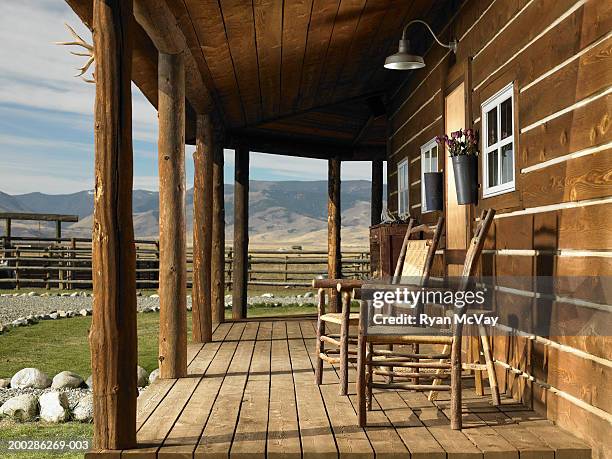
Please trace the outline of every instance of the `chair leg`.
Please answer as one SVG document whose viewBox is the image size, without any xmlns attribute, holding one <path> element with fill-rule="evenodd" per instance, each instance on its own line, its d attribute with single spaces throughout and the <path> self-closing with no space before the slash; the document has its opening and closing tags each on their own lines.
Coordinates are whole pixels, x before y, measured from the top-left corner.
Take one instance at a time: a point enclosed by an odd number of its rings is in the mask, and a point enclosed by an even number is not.
<svg viewBox="0 0 612 459">
<path fill-rule="evenodd" d="M 366 354 L 366 374 L 367 396 L 367 410 L 370 411 L 372 410 L 372 393 L 373 371 L 373 367 L 372 363 L 373 355 L 373 345 L 369 342 Z"/>
<path fill-rule="evenodd" d="M 388 383 L 393 383 L 394 379 L 392 374 L 394 370 L 394 367 L 388 367 L 389 372 L 391 373 L 390 375 L 386 377 Z M 388 346 L 387 344 L 387 351 L 388 349 L 391 353 L 392 352 L 394 347 L 393 344 L 389 344 Z"/>
<path fill-rule="evenodd" d="M 480 350 L 480 342 L 479 337 L 475 335 L 470 337 L 469 341 L 470 347 L 470 353 L 472 362 L 477 364 L 481 363 Z M 475 393 L 480 396 L 484 396 L 483 372 L 480 370 L 473 370 L 474 375 L 475 389 Z"/>
<path fill-rule="evenodd" d="M 321 340 L 321 336 L 325 335 L 325 322 L 319 318 L 317 324 L 317 341 L 316 348 L 317 362 L 315 370 L 315 382 L 318 386 L 322 384 L 323 370 L 323 361 L 320 356 L 320 354 L 325 352 L 324 342 Z"/>
<path fill-rule="evenodd" d="M 487 370 L 493 405 L 497 406 L 501 404 L 499 391 L 495 369 L 488 337 L 485 327 L 479 324 L 478 328 Z"/>
<path fill-rule="evenodd" d="M 348 389 L 348 364 L 349 330 L 350 307 L 351 297 L 350 293 L 346 292 L 343 292 L 342 299 L 342 314 L 340 340 L 340 376 L 339 395 L 347 395 Z"/>
<path fill-rule="evenodd" d="M 451 429 L 456 430 L 461 430 L 462 426 L 462 412 L 461 403 L 462 405 L 461 380 L 462 369 L 461 360 L 461 335 L 455 336 L 451 348 L 451 392 L 450 390 L 451 404 L 450 410 L 451 412 Z"/>
<path fill-rule="evenodd" d="M 435 391 L 433 390 L 431 391 L 430 391 L 428 396 L 428 400 L 433 401 L 435 401 L 438 395 L 439 391 Z M 443 349 L 442 354 L 447 354 L 450 350 L 450 345 L 446 344 Z M 441 379 L 434 379 L 432 383 L 432 385 L 440 385 L 442 381 Z M 444 370 L 438 369 L 440 370 L 436 370 L 436 373 L 443 373 Z M 440 363 L 444 363 L 446 359 L 440 359 L 439 361 Z"/>
<path fill-rule="evenodd" d="M 360 427 L 365 427 L 367 422 L 366 405 L 366 344 L 365 336 L 360 332 L 358 337 L 357 368 L 357 378 L 356 385 L 358 404 L 358 421 Z"/>
</svg>

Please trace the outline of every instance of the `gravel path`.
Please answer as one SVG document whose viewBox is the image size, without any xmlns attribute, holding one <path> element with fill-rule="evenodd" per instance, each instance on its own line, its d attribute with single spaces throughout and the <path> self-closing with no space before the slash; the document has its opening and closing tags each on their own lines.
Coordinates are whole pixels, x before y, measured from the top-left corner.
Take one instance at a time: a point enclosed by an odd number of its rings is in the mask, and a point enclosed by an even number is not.
<svg viewBox="0 0 612 459">
<path fill-rule="evenodd" d="M 42 314 L 48 314 L 60 310 L 69 310 L 78 311 L 82 309 L 90 309 L 92 305 L 92 297 L 82 293 L 77 296 L 33 296 L 29 293 L 20 293 L 16 296 L 6 293 L 0 295 L 0 324 L 7 324 L 19 318 L 31 315 Z M 293 304 L 306 305 L 315 303 L 315 298 L 311 297 L 312 293 L 308 293 L 304 296 L 300 295 L 294 296 L 271 296 L 267 294 L 249 297 L 248 301 L 249 305 L 258 304 L 264 304 L 270 306 L 279 306 Z M 159 306 L 159 297 L 139 296 L 137 300 L 137 306 L 139 311 Z M 231 296 L 227 295 L 225 301 L 227 307 L 231 306 Z M 191 305 L 191 297 L 187 296 L 187 303 L 188 309 Z"/>
</svg>

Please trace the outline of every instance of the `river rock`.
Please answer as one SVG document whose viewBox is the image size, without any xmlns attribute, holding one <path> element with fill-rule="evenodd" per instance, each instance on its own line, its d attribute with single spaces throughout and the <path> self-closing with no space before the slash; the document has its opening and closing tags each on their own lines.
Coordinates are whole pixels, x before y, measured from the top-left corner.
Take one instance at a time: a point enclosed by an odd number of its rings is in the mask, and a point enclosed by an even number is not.
<svg viewBox="0 0 612 459">
<path fill-rule="evenodd" d="M 41 420 L 54 423 L 63 422 L 69 419 L 69 405 L 66 393 L 54 391 L 44 393 L 39 397 L 40 415 Z"/>
<path fill-rule="evenodd" d="M 79 375 L 73 372 L 68 371 L 64 371 L 59 373 L 53 378 L 52 383 L 52 387 L 56 389 L 67 388 L 77 388 L 81 386 L 84 382 L 83 378 Z"/>
<path fill-rule="evenodd" d="M 137 366 L 137 386 L 140 387 L 144 387 L 147 385 L 149 376 L 148 372 L 142 367 L 141 366 Z"/>
<path fill-rule="evenodd" d="M 149 384 L 152 384 L 159 376 L 159 369 L 157 368 L 150 373 L 149 378 Z"/>
<path fill-rule="evenodd" d="M 10 387 L 10 379 L 0 379 L 0 389 L 5 389 Z"/>
<path fill-rule="evenodd" d="M 32 394 L 23 394 L 11 398 L 4 403 L 0 408 L 0 417 L 5 416 L 21 422 L 32 421 L 36 420 L 38 413 L 38 398 Z"/>
<path fill-rule="evenodd" d="M 73 410 L 73 416 L 74 420 L 81 422 L 92 422 L 93 418 L 93 394 L 88 394 L 79 399 L 77 404 Z"/>
<path fill-rule="evenodd" d="M 44 373 L 38 369 L 34 368 L 24 368 L 16 373 L 11 379 L 11 388 L 29 388 L 44 389 L 49 387 L 53 381 Z"/>
<path fill-rule="evenodd" d="M 92 389 L 93 387 L 93 377 L 91 374 L 87 379 L 85 384 L 86 384 L 88 388 Z"/>
</svg>

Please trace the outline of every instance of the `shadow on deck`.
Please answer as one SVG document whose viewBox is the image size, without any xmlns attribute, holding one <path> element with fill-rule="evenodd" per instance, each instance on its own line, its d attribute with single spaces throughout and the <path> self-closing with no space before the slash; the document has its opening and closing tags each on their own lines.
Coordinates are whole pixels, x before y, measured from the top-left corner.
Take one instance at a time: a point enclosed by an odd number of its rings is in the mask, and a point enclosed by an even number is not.
<svg viewBox="0 0 612 459">
<path fill-rule="evenodd" d="M 87 457 L 128 457 L 132 458 L 195 457 L 335 457 L 348 455 L 361 457 L 466 458 L 591 458 L 591 453 L 586 445 L 527 408 L 506 397 L 500 407 L 491 406 L 489 397 L 478 397 L 470 387 L 464 389 L 464 430 L 455 432 L 449 428 L 447 394 L 441 393 L 435 404 L 427 400 L 426 394 L 402 391 L 375 391 L 373 411 L 368 414 L 368 428 L 357 427 L 355 387 L 351 384 L 349 397 L 338 395 L 338 377 L 335 370 L 327 364 L 322 387 L 314 384 L 315 332 L 313 320 L 300 319 L 283 321 L 257 321 L 219 324 L 214 333 L 214 342 L 204 345 L 189 345 L 189 376 L 176 380 L 157 380 L 138 398 L 138 450 L 90 452 Z M 352 368 L 351 377 L 354 382 L 355 372 Z M 471 386 L 469 378 L 464 386 Z"/>
</svg>

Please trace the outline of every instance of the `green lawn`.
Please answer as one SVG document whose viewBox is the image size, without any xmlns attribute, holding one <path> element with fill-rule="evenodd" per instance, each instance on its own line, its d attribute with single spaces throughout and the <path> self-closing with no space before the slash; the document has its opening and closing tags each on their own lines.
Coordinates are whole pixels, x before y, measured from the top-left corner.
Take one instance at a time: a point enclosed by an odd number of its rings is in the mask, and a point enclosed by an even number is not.
<svg viewBox="0 0 612 459">
<path fill-rule="evenodd" d="M 83 458 L 83 452 L 60 453 L 55 453 L 40 451 L 15 452 L 11 453 L 6 450 L 8 440 L 54 440 L 58 441 L 85 440 L 91 441 L 93 433 L 93 426 L 90 424 L 84 424 L 72 422 L 63 424 L 25 423 L 22 424 L 7 420 L 1 420 L 0 425 L 0 455 L 3 459 L 41 459 L 45 458 L 70 459 Z"/>
<path fill-rule="evenodd" d="M 26 367 L 37 367 L 52 377 L 60 371 L 69 370 L 79 374 L 86 379 L 91 372 L 88 342 L 88 333 L 91 323 L 91 317 L 76 317 L 69 319 L 42 321 L 35 325 L 13 329 L 0 336 L 0 378 L 10 377 L 19 370 Z M 159 313 L 138 313 L 138 360 L 140 365 L 150 372 L 157 367 Z M 316 312 L 315 306 L 293 306 L 277 307 L 253 307 L 249 309 L 249 317 L 259 317 L 269 315 L 286 315 L 312 313 Z M 188 312 L 188 341 L 191 341 L 191 314 Z"/>
</svg>

